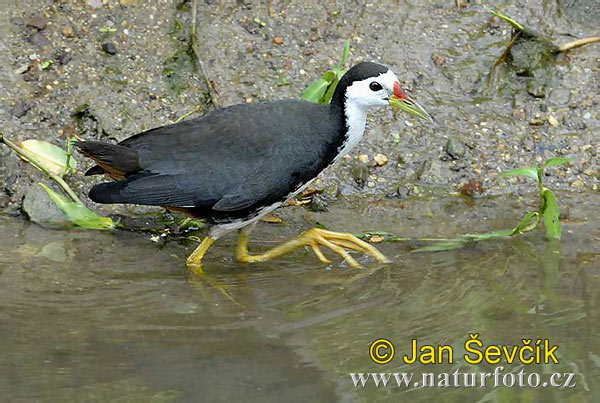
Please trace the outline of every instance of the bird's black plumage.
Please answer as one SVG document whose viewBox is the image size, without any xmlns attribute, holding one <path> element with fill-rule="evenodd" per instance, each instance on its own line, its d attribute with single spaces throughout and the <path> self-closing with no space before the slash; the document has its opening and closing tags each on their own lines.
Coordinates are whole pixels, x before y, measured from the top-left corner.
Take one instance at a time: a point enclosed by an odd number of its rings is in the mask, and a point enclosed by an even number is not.
<svg viewBox="0 0 600 403">
<path fill-rule="evenodd" d="M 355 66 L 341 79 L 329 106 L 297 100 L 292 100 L 236 105 L 215 111 L 198 118 L 150 130 L 128 138 L 117 145 L 95 142 L 78 142 L 80 151 L 96 160 L 101 168 L 93 168 L 88 173 L 93 174 L 105 171 L 120 180 L 95 185 L 89 193 L 91 200 L 100 203 L 125 203 L 185 208 L 197 216 L 208 218 L 217 223 L 252 217 L 263 207 L 284 201 L 289 195 L 314 178 L 334 160 L 345 141 L 347 130 L 344 111 L 345 89 L 355 81 L 385 73 L 386 68 L 377 64 L 365 62 Z"/>
</svg>

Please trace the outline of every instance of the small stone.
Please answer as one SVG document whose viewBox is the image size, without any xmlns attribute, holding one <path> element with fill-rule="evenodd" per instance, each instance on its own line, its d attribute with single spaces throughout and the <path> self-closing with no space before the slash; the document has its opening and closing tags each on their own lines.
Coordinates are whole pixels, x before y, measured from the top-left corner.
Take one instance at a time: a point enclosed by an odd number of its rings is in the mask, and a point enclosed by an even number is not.
<svg viewBox="0 0 600 403">
<path fill-rule="evenodd" d="M 544 125 L 544 121 L 541 119 L 532 119 L 529 123 L 529 125 L 534 126 L 542 126 Z"/>
<path fill-rule="evenodd" d="M 273 223 L 277 224 L 278 223 L 282 223 L 283 221 L 281 217 L 274 213 L 269 213 L 262 218 L 261 221 L 268 223 Z"/>
<path fill-rule="evenodd" d="M 103 7 L 103 3 L 102 0 L 86 0 L 86 4 L 91 7 L 96 8 L 101 8 Z"/>
<path fill-rule="evenodd" d="M 31 43 L 42 48 L 44 47 L 51 46 L 52 42 L 45 37 L 41 32 L 35 32 L 35 33 L 31 35 L 29 39 Z"/>
<path fill-rule="evenodd" d="M 395 191 L 396 192 L 390 193 L 386 196 L 389 198 L 397 198 L 404 199 L 408 197 L 411 193 L 411 189 L 406 186 L 402 185 L 398 185 Z"/>
<path fill-rule="evenodd" d="M 571 187 L 574 188 L 581 188 L 585 187 L 585 184 L 582 180 L 578 179 L 571 183 Z"/>
<path fill-rule="evenodd" d="M 591 114 L 590 112 L 586 112 L 583 116 L 583 119 L 591 119 Z"/>
<path fill-rule="evenodd" d="M 533 84 L 529 86 L 527 90 L 528 94 L 535 98 L 545 98 L 546 96 L 546 86 L 542 84 Z"/>
<path fill-rule="evenodd" d="M 283 45 L 284 43 L 283 37 L 277 36 L 273 38 L 273 43 L 277 45 Z"/>
<path fill-rule="evenodd" d="M 39 78 L 40 65 L 39 60 L 35 59 L 37 60 L 33 60 L 23 77 L 24 81 L 28 82 L 33 81 L 37 81 Z"/>
<path fill-rule="evenodd" d="M 324 197 L 318 194 L 316 194 L 312 196 L 310 206 L 309 204 L 309 209 L 314 212 L 323 212 L 328 211 L 328 204 Z"/>
<path fill-rule="evenodd" d="M 123 6 L 130 6 L 135 5 L 137 0 L 119 0 L 119 4 Z"/>
<path fill-rule="evenodd" d="M 362 154 L 357 156 L 357 160 L 361 163 L 367 164 L 369 161 L 369 156 L 366 154 Z"/>
<path fill-rule="evenodd" d="M 13 115 L 18 118 L 20 118 L 27 114 L 27 112 L 32 108 L 29 104 L 22 100 L 19 100 L 13 109 Z"/>
<path fill-rule="evenodd" d="M 460 140 L 455 137 L 449 137 L 447 142 L 443 150 L 453 159 L 459 159 L 465 155 L 466 150 L 464 144 Z"/>
<path fill-rule="evenodd" d="M 439 161 L 434 159 L 431 159 L 424 162 L 418 174 L 418 178 L 422 183 L 433 184 L 445 184 L 449 182 L 449 176 L 451 172 L 442 165 Z"/>
<path fill-rule="evenodd" d="M 433 57 L 433 61 L 436 67 L 441 67 L 445 64 L 446 60 L 444 56 L 438 55 L 436 55 Z"/>
<path fill-rule="evenodd" d="M 382 154 L 376 154 L 374 157 L 374 159 L 375 163 L 379 166 L 383 166 L 387 164 L 389 161 L 389 160 L 387 156 Z"/>
<path fill-rule="evenodd" d="M 72 59 L 72 57 L 70 53 L 66 52 L 62 52 L 57 55 L 57 58 L 60 65 L 65 65 L 69 63 Z"/>
<path fill-rule="evenodd" d="M 33 184 L 27 189 L 24 197 L 22 209 L 31 221 L 44 227 L 51 228 L 64 228 L 74 226 L 67 217 L 56 205 L 45 190 L 37 184 Z"/>
<path fill-rule="evenodd" d="M 102 44 L 102 50 L 106 53 L 110 55 L 114 55 L 117 54 L 117 49 L 114 43 L 109 42 L 107 43 Z"/>
<path fill-rule="evenodd" d="M 358 162 L 353 165 L 351 169 L 351 174 L 356 183 L 361 187 L 364 187 L 368 179 L 369 175 L 369 170 L 366 164 L 361 162 Z"/>
<path fill-rule="evenodd" d="M 549 115 L 548 117 L 548 121 L 553 127 L 557 127 L 559 126 L 559 122 L 558 121 L 553 115 Z"/>
<path fill-rule="evenodd" d="M 67 37 L 68 38 L 73 38 L 75 35 L 73 28 L 71 26 L 67 26 L 63 28 L 62 32 L 63 36 Z"/>
<path fill-rule="evenodd" d="M 48 23 L 48 21 L 44 16 L 40 15 L 38 15 L 29 20 L 26 25 L 30 27 L 37 28 L 35 29 L 41 30 L 45 29 Z"/>
</svg>

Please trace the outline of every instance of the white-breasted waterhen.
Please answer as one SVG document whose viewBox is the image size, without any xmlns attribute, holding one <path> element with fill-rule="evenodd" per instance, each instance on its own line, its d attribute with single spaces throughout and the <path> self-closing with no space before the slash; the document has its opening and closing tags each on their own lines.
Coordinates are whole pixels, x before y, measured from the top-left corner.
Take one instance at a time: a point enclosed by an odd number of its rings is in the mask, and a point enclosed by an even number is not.
<svg viewBox="0 0 600 403">
<path fill-rule="evenodd" d="M 324 246 L 341 255 L 352 266 L 361 267 L 346 249 L 354 250 L 367 254 L 382 262 L 388 261 L 376 248 L 348 233 L 339 233 L 317 229 L 308 230 L 290 241 L 259 255 L 248 255 L 249 225 L 299 193 L 328 166 L 349 152 L 363 136 L 368 109 L 392 104 L 416 116 L 430 120 L 430 115 L 404 93 L 396 75 L 388 68 L 372 62 L 363 62 L 352 67 L 340 80 L 328 106 L 299 100 L 287 100 L 230 106 L 187 121 L 150 130 L 130 137 L 116 145 L 97 141 L 85 141 L 77 143 L 80 152 L 98 163 L 85 174 L 107 174 L 115 181 L 94 185 L 89 192 L 90 199 L 98 203 L 125 203 L 161 206 L 183 210 L 194 216 L 207 219 L 211 226 L 208 234 L 187 260 L 188 267 L 198 274 L 202 272 L 202 259 L 212 244 L 225 233 L 240 229 L 236 257 L 239 262 L 264 261 L 287 253 L 301 246 L 310 246 L 320 261 L 328 262 L 318 246 Z"/>
</svg>

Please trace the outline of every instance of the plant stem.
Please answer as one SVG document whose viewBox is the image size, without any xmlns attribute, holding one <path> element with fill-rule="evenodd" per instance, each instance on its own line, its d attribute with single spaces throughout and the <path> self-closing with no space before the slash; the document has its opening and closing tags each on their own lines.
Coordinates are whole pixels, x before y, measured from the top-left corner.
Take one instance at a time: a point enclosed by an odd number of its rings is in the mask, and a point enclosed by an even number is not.
<svg viewBox="0 0 600 403">
<path fill-rule="evenodd" d="M 200 58 L 198 49 L 199 41 L 197 30 L 197 0 L 193 0 L 192 7 L 192 21 L 190 39 L 190 45 L 194 54 L 195 60 L 207 86 L 210 98 L 213 105 L 217 109 L 221 108 L 216 92 L 213 87 L 203 63 Z"/>
<path fill-rule="evenodd" d="M 592 43 L 600 42 L 600 37 L 587 37 L 589 38 L 585 38 L 573 41 L 562 45 L 558 47 L 558 52 L 563 52 Z"/>
<path fill-rule="evenodd" d="M 38 161 L 36 159 L 35 155 L 11 142 L 0 132 L 0 142 L 4 143 L 22 158 L 41 171 L 60 185 L 65 191 L 74 201 L 78 203 L 83 204 L 82 202 L 65 181 L 59 176 L 53 173 L 48 170 Z"/>
</svg>

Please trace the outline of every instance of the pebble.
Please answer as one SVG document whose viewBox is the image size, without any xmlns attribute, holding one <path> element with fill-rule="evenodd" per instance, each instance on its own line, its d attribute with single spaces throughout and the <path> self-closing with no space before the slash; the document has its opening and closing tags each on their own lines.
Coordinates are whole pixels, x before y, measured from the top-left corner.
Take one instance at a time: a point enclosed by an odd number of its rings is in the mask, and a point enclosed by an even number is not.
<svg viewBox="0 0 600 403">
<path fill-rule="evenodd" d="M 107 43 L 102 44 L 102 50 L 106 53 L 110 55 L 114 55 L 117 54 L 117 49 L 114 43 L 109 42 Z"/>
<path fill-rule="evenodd" d="M 453 159 L 459 159 L 464 156 L 466 151 L 465 147 L 461 141 L 455 137 L 449 137 L 447 142 L 443 150 Z"/>
<path fill-rule="evenodd" d="M 30 41 L 35 45 L 43 48 L 44 47 L 50 46 L 52 45 L 51 41 L 46 38 L 41 32 L 36 32 L 30 36 Z"/>
<path fill-rule="evenodd" d="M 361 163 L 367 164 L 369 161 L 369 156 L 366 154 L 361 154 L 357 156 L 357 160 Z"/>
<path fill-rule="evenodd" d="M 548 117 L 548 121 L 553 127 L 557 127 L 559 126 L 559 122 L 558 121 L 554 116 L 550 115 Z"/>
<path fill-rule="evenodd" d="M 73 28 L 71 26 L 67 26 L 63 28 L 62 33 L 65 37 L 69 38 L 73 38 L 75 36 Z"/>
<path fill-rule="evenodd" d="M 31 108 L 31 106 L 26 102 L 22 100 L 21 100 L 14 106 L 13 110 L 13 114 L 15 117 L 20 118 L 27 114 L 27 113 Z"/>
<path fill-rule="evenodd" d="M 48 23 L 48 21 L 44 16 L 40 15 L 38 15 L 29 20 L 26 25 L 30 27 L 37 28 L 35 29 L 41 30 L 45 29 Z"/>
<path fill-rule="evenodd" d="M 374 157 L 374 159 L 375 163 L 379 166 L 383 166 L 387 164 L 389 161 L 389 160 L 387 156 L 382 154 L 376 154 Z"/>
<path fill-rule="evenodd" d="M 44 227 L 51 228 L 61 228 L 70 227 L 73 225 L 66 216 L 56 205 L 45 190 L 37 184 L 33 184 L 26 191 L 22 207 L 28 218 L 32 221 Z"/>
<path fill-rule="evenodd" d="M 591 114 L 590 112 L 586 112 L 583 116 L 583 119 L 587 119 L 586 120 L 591 118 Z"/>
<path fill-rule="evenodd" d="M 328 205 L 327 201 L 320 195 L 316 194 L 311 198 L 311 202 L 309 206 L 309 210 L 315 212 L 323 212 L 328 211 Z"/>
<path fill-rule="evenodd" d="M 86 4 L 94 8 L 102 8 L 103 5 L 102 0 L 86 0 Z"/>
<path fill-rule="evenodd" d="M 574 188 L 581 188 L 585 187 L 585 183 L 582 180 L 578 179 L 571 183 L 571 187 Z"/>
<path fill-rule="evenodd" d="M 284 43 L 283 37 L 277 36 L 273 38 L 273 43 L 277 45 L 283 45 Z"/>
<path fill-rule="evenodd" d="M 369 169 L 365 163 L 358 162 L 353 165 L 351 169 L 351 174 L 355 182 L 361 187 L 363 187 L 367 181 L 369 176 Z"/>
</svg>

